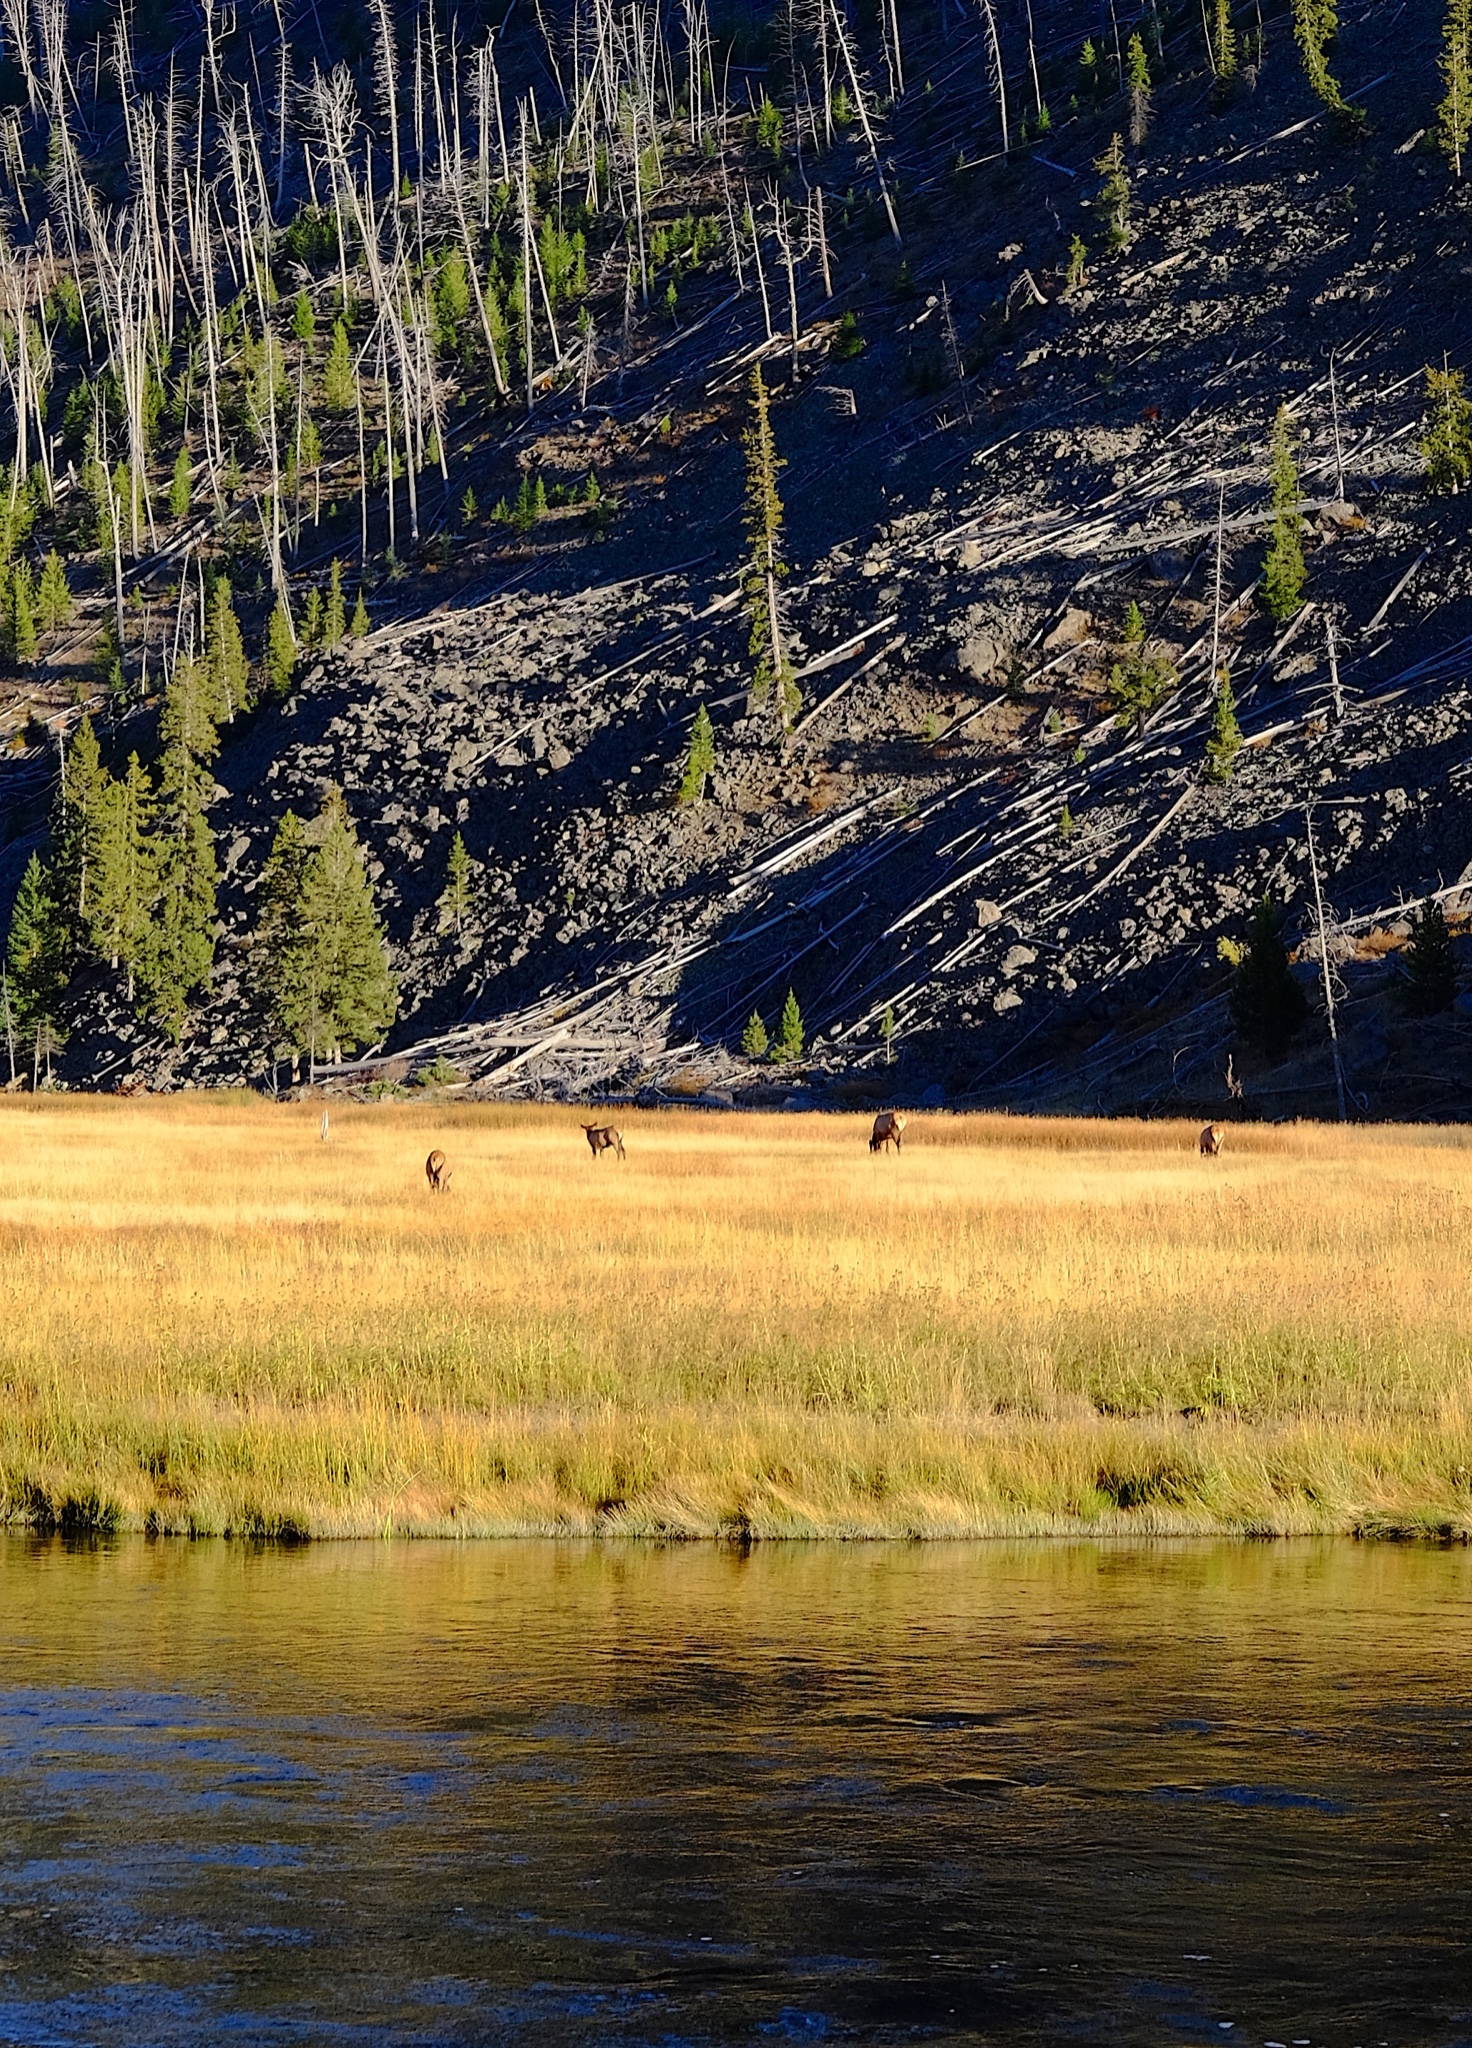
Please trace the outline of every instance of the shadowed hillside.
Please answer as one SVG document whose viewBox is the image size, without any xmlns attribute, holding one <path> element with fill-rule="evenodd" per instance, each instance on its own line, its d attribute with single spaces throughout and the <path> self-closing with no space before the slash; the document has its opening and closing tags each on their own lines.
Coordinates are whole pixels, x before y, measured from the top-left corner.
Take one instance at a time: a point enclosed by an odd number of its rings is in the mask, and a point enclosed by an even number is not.
<svg viewBox="0 0 1472 2048">
<path fill-rule="evenodd" d="M 207 815 L 220 867 L 213 962 L 172 1021 L 84 945 L 57 1008 L 68 1085 L 289 1080 L 261 957 L 261 876 L 284 810 L 310 818 L 335 785 L 358 831 L 401 992 L 397 1018 L 353 1084 L 432 1074 L 482 1090 L 662 1092 L 736 1100 L 905 1100 L 1239 1114 L 1336 1113 L 1324 977 L 1335 995 L 1345 1107 L 1353 1113 L 1460 1113 L 1467 1027 L 1456 1005 L 1419 1017 L 1405 1000 L 1408 910 L 1438 891 L 1459 957 L 1471 642 L 1461 493 L 1427 482 L 1428 367 L 1457 371 L 1466 356 L 1467 194 L 1437 137 L 1441 10 L 1417 4 L 1341 17 L 1328 106 L 1309 80 L 1286 11 L 1229 10 L 1210 50 L 1198 9 L 1156 9 L 1101 36 L 1098 8 L 1007 6 L 976 13 L 787 10 L 769 21 L 593 14 L 430 46 L 431 18 L 398 24 L 392 101 L 380 52 L 313 85 L 324 51 L 276 45 L 245 18 L 177 107 L 180 229 L 144 309 L 108 286 L 147 210 L 136 170 L 143 113 L 169 129 L 168 60 L 139 46 L 103 77 L 69 199 L 39 56 L 18 91 L 10 282 L 49 352 L 44 432 L 62 422 L 11 562 L 63 554 L 76 610 L 12 669 L 0 790 L 5 893 L 57 825 L 58 742 L 89 706 L 111 769 L 160 754 L 159 692 L 193 650 L 208 663 L 221 573 L 254 664 L 245 703 L 221 703 Z M 779 612 L 796 702 L 752 701 L 743 443 L 757 363 L 770 396 L 787 562 Z M 1232 961 L 1265 889 L 1281 906 L 1310 1016 L 1271 1059 L 1232 1014 Z M 1262 574 L 1272 528 L 1270 432 L 1281 409 L 1306 576 L 1275 618 Z M 753 1012 L 773 1040 L 789 988 L 802 1011 L 803 1057 L 775 1065 L 739 1050 Z M 351 607 L 363 587 L 367 634 L 323 644 L 332 560 Z M 677 802 L 701 704 L 715 740 L 702 802 Z M 1212 779 L 1224 669 L 1243 745 Z M 471 862 L 456 903 L 444 900 L 456 831 Z M 1127 203 L 1096 165 L 1119 134 Z M 13 370 L 14 425 L 40 384 Z M 1125 92 L 1136 34 L 1150 87 Z M 401 199 L 389 196 L 396 110 Z M 139 334 L 139 377 L 116 368 Z"/>
</svg>

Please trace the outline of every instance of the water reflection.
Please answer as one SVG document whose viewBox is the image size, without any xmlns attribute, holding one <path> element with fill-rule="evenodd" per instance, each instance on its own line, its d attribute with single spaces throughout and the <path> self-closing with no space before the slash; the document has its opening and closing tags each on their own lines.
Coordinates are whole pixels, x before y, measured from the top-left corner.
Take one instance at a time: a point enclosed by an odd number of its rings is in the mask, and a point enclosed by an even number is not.
<svg viewBox="0 0 1472 2048">
<path fill-rule="evenodd" d="M 1472 2043 L 1465 1870 L 1472 1558 L 1453 1552 L 1326 1544 L 757 1549 L 361 1545 L 278 1552 L 137 1542 L 89 1551 L 0 1539 L 0 2042 L 633 2042 L 984 2039 L 989 2042 Z"/>
</svg>

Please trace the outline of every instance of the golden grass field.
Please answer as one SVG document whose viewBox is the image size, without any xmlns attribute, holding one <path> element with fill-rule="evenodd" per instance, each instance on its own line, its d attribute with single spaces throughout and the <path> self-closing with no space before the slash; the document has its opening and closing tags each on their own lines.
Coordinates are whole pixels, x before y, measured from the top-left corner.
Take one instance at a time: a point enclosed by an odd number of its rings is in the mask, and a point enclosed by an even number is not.
<svg viewBox="0 0 1472 2048">
<path fill-rule="evenodd" d="M 1220 1160 L 1198 1158 L 1195 1126 L 916 1116 L 902 1158 L 868 1154 L 868 1118 L 621 1112 L 629 1159 L 592 1161 L 571 1110 L 423 1103 L 333 1108 L 330 1139 L 319 1141 L 320 1108 L 185 1093 L 151 1101 L 42 1097 L 0 1103 L 0 1520 L 264 1535 L 583 1533 L 748 1537 L 1231 1531 L 1465 1532 L 1472 1524 L 1472 1131 L 1298 1126 L 1233 1128 Z M 432 1144 L 451 1156 L 452 1192 L 431 1196 L 422 1163 Z"/>
</svg>

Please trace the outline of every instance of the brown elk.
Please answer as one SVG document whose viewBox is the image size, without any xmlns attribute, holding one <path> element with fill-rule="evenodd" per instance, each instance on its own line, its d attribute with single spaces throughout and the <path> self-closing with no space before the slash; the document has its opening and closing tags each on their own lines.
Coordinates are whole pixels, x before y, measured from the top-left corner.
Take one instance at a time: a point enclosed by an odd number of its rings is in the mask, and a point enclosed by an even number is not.
<svg viewBox="0 0 1472 2048">
<path fill-rule="evenodd" d="M 1209 1124 L 1201 1130 L 1199 1138 L 1199 1152 L 1202 1157 L 1217 1157 L 1221 1152 L 1226 1133 L 1225 1127 L 1219 1124 Z"/>
<path fill-rule="evenodd" d="M 582 1125 L 595 1162 L 602 1151 L 613 1150 L 621 1160 L 625 1160 L 624 1144 L 619 1130 L 610 1125 Z"/>
<path fill-rule="evenodd" d="M 902 1138 L 909 1119 L 905 1114 L 895 1111 L 885 1111 L 875 1117 L 869 1145 L 872 1154 L 882 1150 L 889 1142 L 893 1142 L 897 1153 L 902 1149 Z"/>
<path fill-rule="evenodd" d="M 435 1149 L 428 1156 L 425 1166 L 426 1176 L 430 1190 L 437 1193 L 447 1191 L 452 1171 L 443 1150 Z"/>
</svg>

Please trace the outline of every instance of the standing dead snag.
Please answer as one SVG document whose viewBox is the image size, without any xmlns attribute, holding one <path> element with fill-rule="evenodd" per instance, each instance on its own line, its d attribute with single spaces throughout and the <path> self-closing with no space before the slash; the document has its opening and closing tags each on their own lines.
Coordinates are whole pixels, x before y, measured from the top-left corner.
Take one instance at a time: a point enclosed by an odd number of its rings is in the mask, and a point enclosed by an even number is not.
<svg viewBox="0 0 1472 2048">
<path fill-rule="evenodd" d="M 751 549 L 742 588 L 751 627 L 748 651 L 757 659 L 750 695 L 754 704 L 764 703 L 775 684 L 783 731 L 790 730 L 801 704 L 784 646 L 777 596 L 778 580 L 787 573 L 782 556 L 783 505 L 775 481 L 784 461 L 777 453 L 771 427 L 768 396 L 759 363 L 751 373 L 752 422 L 743 436 L 747 468 L 747 533 Z"/>
</svg>

